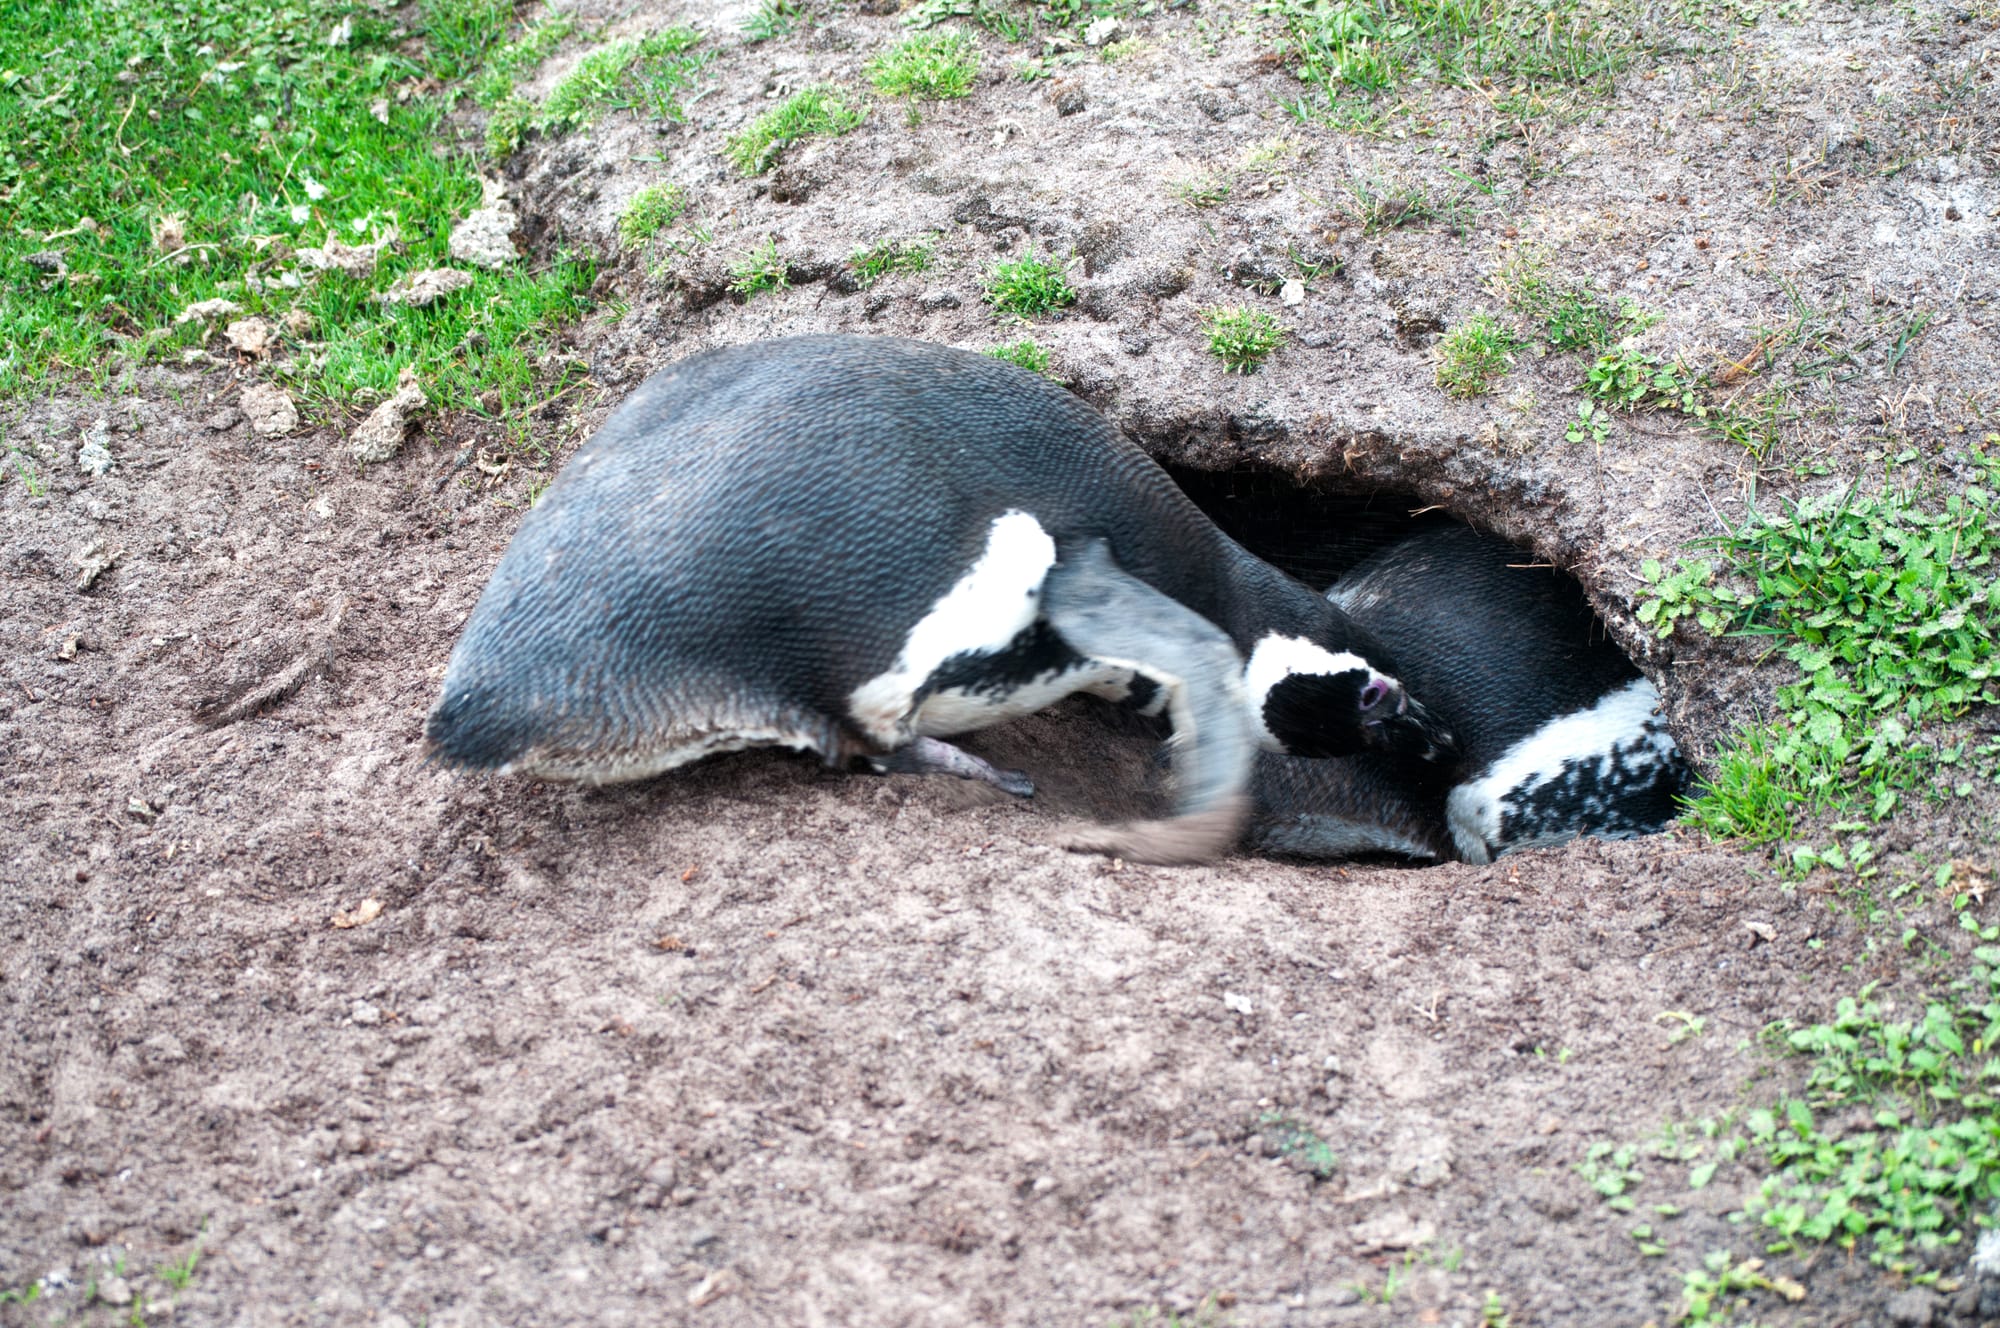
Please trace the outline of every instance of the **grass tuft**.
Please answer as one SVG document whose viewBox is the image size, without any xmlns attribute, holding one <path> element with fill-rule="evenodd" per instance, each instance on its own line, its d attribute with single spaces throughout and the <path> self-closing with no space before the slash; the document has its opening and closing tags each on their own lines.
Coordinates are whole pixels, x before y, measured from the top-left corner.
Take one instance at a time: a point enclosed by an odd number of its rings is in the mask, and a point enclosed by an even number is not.
<svg viewBox="0 0 2000 1328">
<path fill-rule="evenodd" d="M 868 62 L 867 73 L 872 85 L 882 94 L 940 101 L 968 96 L 979 67 L 978 49 L 970 37 L 962 34 L 931 31 L 913 35 Z"/>
<path fill-rule="evenodd" d="M 688 200 L 685 190 L 677 184 L 659 183 L 641 189 L 630 199 L 621 213 L 619 221 L 619 236 L 626 247 L 642 243 L 672 223 L 686 211 Z"/>
<path fill-rule="evenodd" d="M 1038 257 L 1031 255 L 1015 261 L 998 265 L 991 274 L 983 297 L 996 311 L 1032 317 L 1074 304 L 1078 296 L 1067 280 L 1063 269 Z"/>
<path fill-rule="evenodd" d="M 725 148 L 729 160 L 746 175 L 759 175 L 771 169 L 790 146 L 809 137 L 846 135 L 865 120 L 865 111 L 849 108 L 838 89 L 824 84 L 800 90 L 778 106 L 758 117 L 752 124 L 729 140 Z"/>
<path fill-rule="evenodd" d="M 1510 368 L 1518 342 L 1514 335 L 1491 314 L 1481 311 L 1447 332 L 1438 342 L 1435 370 L 1437 384 L 1450 395 L 1462 397 L 1481 395 L 1489 391 L 1494 381 Z"/>
<path fill-rule="evenodd" d="M 747 299 L 768 291 L 779 291 L 788 288 L 788 266 L 779 251 L 775 237 L 767 236 L 764 241 L 731 264 L 729 291 Z"/>
<path fill-rule="evenodd" d="M 985 353 L 991 357 L 1005 361 L 1030 372 L 1054 379 L 1059 377 L 1052 372 L 1052 358 L 1048 350 L 1037 343 L 1031 337 L 1014 343 L 988 349 Z"/>
<path fill-rule="evenodd" d="M 1242 374 L 1254 373 L 1282 342 L 1284 333 L 1277 321 L 1268 314 L 1239 307 L 1206 309 L 1199 316 L 1206 333 L 1208 351 L 1221 360 L 1228 371 Z"/>
<path fill-rule="evenodd" d="M 932 259 L 933 241 L 901 240 L 883 240 L 870 248 L 857 248 L 848 258 L 848 266 L 863 289 L 869 287 L 888 275 L 900 272 L 918 272 L 927 269 Z"/>
</svg>

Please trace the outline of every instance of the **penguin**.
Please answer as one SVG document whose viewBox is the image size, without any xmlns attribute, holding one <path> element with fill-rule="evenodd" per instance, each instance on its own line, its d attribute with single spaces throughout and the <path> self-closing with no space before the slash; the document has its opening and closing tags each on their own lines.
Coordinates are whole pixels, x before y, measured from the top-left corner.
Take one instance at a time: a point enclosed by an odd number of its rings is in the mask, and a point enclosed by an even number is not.
<svg viewBox="0 0 2000 1328">
<path fill-rule="evenodd" d="M 1166 714 L 1173 732 L 1176 799 L 1171 819 L 1081 831 L 1069 847 L 1155 862 L 1204 861 L 1240 841 L 1253 760 L 1260 749 L 1306 759 L 1376 752 L 1420 762 L 1452 759 L 1456 739 L 1403 685 L 1382 646 L 1337 606 L 1227 539 L 1135 444 L 1064 388 L 986 355 L 907 339 L 819 334 L 692 355 L 646 380 L 569 461 L 522 523 L 468 619 L 425 727 L 430 755 L 448 766 L 601 784 L 646 778 L 713 754 L 769 745 L 814 753 L 835 768 L 956 773 L 1027 794 L 1028 783 L 942 741 L 1086 692 Z"/>
<path fill-rule="evenodd" d="M 1522 849 L 1557 844 L 1582 835 L 1619 839 L 1660 831 L 1676 816 L 1689 769 L 1661 715 L 1658 691 L 1608 639 L 1576 584 L 1550 569 L 1524 567 L 1520 549 L 1455 523 L 1428 527 L 1370 556 L 1334 585 L 1327 597 L 1384 644 L 1404 664 L 1402 677 L 1459 736 L 1457 761 L 1427 765 L 1372 751 L 1350 760 L 1309 762 L 1276 755 L 1260 755 L 1253 776 L 1252 846 L 1282 856 L 1330 859 L 1368 854 L 1483 863 Z"/>
</svg>

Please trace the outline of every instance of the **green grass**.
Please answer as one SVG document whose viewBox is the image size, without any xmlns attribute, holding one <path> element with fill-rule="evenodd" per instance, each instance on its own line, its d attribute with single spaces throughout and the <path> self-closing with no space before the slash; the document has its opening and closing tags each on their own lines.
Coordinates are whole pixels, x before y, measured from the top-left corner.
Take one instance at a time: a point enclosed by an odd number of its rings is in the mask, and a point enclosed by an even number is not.
<svg viewBox="0 0 2000 1328">
<path fill-rule="evenodd" d="M 1551 272 L 1551 256 L 1537 247 L 1525 246 L 1514 253 L 1495 275 L 1494 287 L 1511 308 L 1533 323 L 1552 351 L 1597 351 L 1607 346 L 1625 330 L 1626 323 L 1588 279 L 1570 280 Z"/>
<path fill-rule="evenodd" d="M 1174 197 L 1194 209 L 1203 210 L 1217 206 L 1228 199 L 1234 187 L 1226 173 L 1201 172 L 1172 181 L 1168 187 Z"/>
<path fill-rule="evenodd" d="M 1654 563 L 1642 569 L 1652 589 L 1642 598 L 1639 614 L 1666 634 L 1690 614 L 1711 631 L 1766 637 L 1797 674 L 1777 691 L 1778 716 L 1742 736 L 1694 804 L 1696 820 L 1710 830 L 1762 839 L 1806 814 L 1825 811 L 1880 821 L 1896 808 L 1906 790 L 1926 785 L 1927 764 L 1948 765 L 1962 758 L 1962 748 L 1911 741 L 1924 728 L 2000 698 L 1994 679 L 2000 656 L 1990 592 L 2000 536 L 1992 517 L 2000 460 L 1979 456 L 1980 481 L 1934 496 L 1890 486 L 1876 493 L 1849 491 L 1753 514 L 1712 545 L 1722 565 L 1684 555 L 1670 574 Z"/>
<path fill-rule="evenodd" d="M 1047 350 L 1031 338 L 986 350 L 986 354 L 1042 376 L 1053 378 L 1058 376 L 1052 372 L 1052 357 Z"/>
<path fill-rule="evenodd" d="M 537 106 L 513 96 L 497 104 L 488 126 L 487 149 L 496 156 L 513 151 L 527 132 L 565 132 L 587 127 L 608 111 L 624 108 L 676 123 L 686 118 L 685 93 L 696 85 L 714 53 L 697 49 L 703 38 L 696 29 L 676 25 L 644 37 L 615 41 L 586 53 Z"/>
<path fill-rule="evenodd" d="M 798 0 L 761 0 L 758 9 L 742 23 L 740 30 L 746 43 L 755 44 L 789 35 L 805 15 L 807 7 Z"/>
<path fill-rule="evenodd" d="M 1062 268 L 1036 256 L 1030 255 L 995 267 L 985 288 L 984 300 L 998 311 L 1028 317 L 1046 314 L 1075 303 L 1078 294 L 1069 284 Z"/>
<path fill-rule="evenodd" d="M 1637 8 L 1624 0 L 1267 0 L 1262 11 L 1275 17 L 1282 31 L 1281 49 L 1298 77 L 1321 93 L 1329 110 L 1354 95 L 1386 93 L 1411 80 L 1425 79 L 1458 86 L 1492 85 L 1532 89 L 1552 85 L 1602 85 L 1636 55 Z"/>
<path fill-rule="evenodd" d="M 1492 315 L 1482 311 L 1473 315 L 1447 332 L 1438 343 L 1435 371 L 1437 384 L 1450 395 L 1465 397 L 1481 395 L 1490 390 L 1493 382 L 1509 370 L 1518 342 L 1511 332 Z"/>
<path fill-rule="evenodd" d="M 747 176 L 762 174 L 775 166 L 786 149 L 799 141 L 816 136 L 838 136 L 850 132 L 865 120 L 865 111 L 848 107 L 839 89 L 826 85 L 818 85 L 800 90 L 778 106 L 758 117 L 750 126 L 728 140 L 725 151 L 730 161 Z"/>
<path fill-rule="evenodd" d="M 686 211 L 688 204 L 687 192 L 678 184 L 660 183 L 642 188 L 630 199 L 621 213 L 618 225 L 621 242 L 629 247 L 642 243 L 670 225 Z"/>
<path fill-rule="evenodd" d="M 1282 342 L 1284 333 L 1277 321 L 1268 314 L 1239 307 L 1203 309 L 1200 319 L 1206 335 L 1208 352 L 1222 361 L 1228 371 L 1242 374 L 1254 373 Z"/>
<path fill-rule="evenodd" d="M 967 97 L 979 68 L 978 49 L 970 37 L 959 33 L 921 32 L 908 38 L 868 62 L 866 73 L 872 85 L 882 94 L 934 101 Z"/>
<path fill-rule="evenodd" d="M 531 71 L 550 55 L 575 26 L 574 17 L 560 12 L 541 19 L 525 28 L 517 38 L 493 49 L 487 54 L 481 72 L 471 85 L 472 95 L 479 104 L 490 109 L 504 102 L 514 94 L 516 79 L 524 73 Z"/>
<path fill-rule="evenodd" d="M 868 248 L 857 248 L 847 260 L 848 266 L 861 286 L 866 289 L 892 273 L 923 271 L 929 267 L 933 253 L 933 242 L 929 240 L 886 239 Z"/>
<path fill-rule="evenodd" d="M 747 299 L 761 293 L 785 290 L 789 285 L 787 263 L 780 253 L 775 238 L 767 236 L 763 242 L 737 259 L 730 267 L 730 291 Z"/>
<path fill-rule="evenodd" d="M 296 309 L 313 330 L 287 339 L 293 390 L 305 400 L 347 401 L 393 390 L 399 369 L 415 366 L 434 402 L 454 409 L 493 391 L 504 410 L 531 400 L 534 358 L 556 323 L 578 316 L 594 272 L 571 261 L 477 273 L 474 286 L 430 309 L 384 308 L 369 297 L 406 272 L 447 264 L 450 226 L 481 203 L 478 160 L 450 147 L 445 94 L 399 97 L 409 81 L 469 68 L 500 34 L 491 9 L 474 3 L 424 7 L 417 41 L 365 8 L 305 1 L 248 7 L 220 0 L 130 0 L 118 6 L 24 6 L 0 27 L 0 121 L 10 128 L 0 152 L 0 268 L 0 394 L 21 394 L 53 375 L 107 375 L 119 362 L 174 359 L 204 339 L 203 327 L 173 321 L 189 304 L 221 297 L 277 321 Z M 367 244 L 394 232 L 371 279 L 302 271 L 277 255 L 338 240 Z M 62 255 L 63 276 L 34 273 L 25 258 L 50 249 Z"/>
</svg>

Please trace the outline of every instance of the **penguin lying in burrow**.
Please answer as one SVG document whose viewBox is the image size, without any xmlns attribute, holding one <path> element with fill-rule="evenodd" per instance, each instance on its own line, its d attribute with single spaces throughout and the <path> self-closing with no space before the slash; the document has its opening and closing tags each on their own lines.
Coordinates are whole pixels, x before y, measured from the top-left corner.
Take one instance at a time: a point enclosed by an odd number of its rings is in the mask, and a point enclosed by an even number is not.
<svg viewBox="0 0 2000 1328">
<path fill-rule="evenodd" d="M 698 354 L 649 378 L 572 458 L 522 524 L 469 619 L 425 728 L 433 756 L 452 766 L 596 783 L 642 779 L 712 754 L 768 745 L 818 753 L 830 766 L 980 777 L 1023 795 L 1028 783 L 941 741 L 1086 692 L 1166 713 L 1174 733 L 1175 805 L 1172 818 L 1078 832 L 1069 846 L 1152 862 L 1202 861 L 1240 841 L 1253 762 L 1259 749 L 1312 759 L 1371 752 L 1413 763 L 1456 761 L 1455 738 L 1399 681 L 1394 661 L 1337 606 L 1227 539 L 1140 449 L 1064 388 L 986 355 L 890 337 L 808 336 Z"/>
<path fill-rule="evenodd" d="M 1556 844 L 1583 835 L 1621 839 L 1661 831 L 1676 815 L 1689 770 L 1660 713 L 1658 691 L 1608 639 L 1575 582 L 1550 569 L 1526 567 L 1521 549 L 1454 523 L 1426 528 L 1375 553 L 1337 581 L 1327 597 L 1382 641 L 1405 668 L 1401 677 L 1458 734 L 1459 759 L 1426 765 L 1375 751 L 1342 761 L 1303 761 L 1276 755 L 1259 756 L 1253 778 L 1254 816 L 1248 842 L 1264 852 L 1310 858 L 1342 858 L 1371 854 L 1483 863 L 1520 849 Z"/>
</svg>

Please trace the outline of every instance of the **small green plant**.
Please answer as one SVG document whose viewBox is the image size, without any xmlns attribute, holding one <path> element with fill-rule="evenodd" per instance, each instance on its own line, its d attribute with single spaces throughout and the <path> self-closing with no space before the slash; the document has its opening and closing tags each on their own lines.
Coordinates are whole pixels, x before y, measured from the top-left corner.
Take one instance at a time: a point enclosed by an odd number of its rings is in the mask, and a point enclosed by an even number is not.
<svg viewBox="0 0 2000 1328">
<path fill-rule="evenodd" d="M 980 67 L 978 50 L 971 38 L 963 34 L 929 31 L 916 33 L 868 62 L 867 74 L 872 85 L 882 94 L 934 101 L 967 97 Z"/>
<path fill-rule="evenodd" d="M 1714 634 L 1725 629 L 1728 621 L 1719 604 L 1734 596 L 1727 588 L 1714 586 L 1714 566 L 1706 559 L 1680 559 L 1673 573 L 1667 573 L 1658 560 L 1648 558 L 1641 563 L 1641 577 L 1648 587 L 1637 609 L 1638 621 L 1655 629 L 1662 639 L 1670 637 L 1681 619 L 1693 615 L 1702 626 Z"/>
<path fill-rule="evenodd" d="M 1485 1293 L 1481 1308 L 1480 1328 L 1513 1328 L 1513 1322 L 1499 1293 L 1495 1290 L 1489 1289 Z"/>
<path fill-rule="evenodd" d="M 1228 1328 L 1234 1319 L 1223 1310 L 1219 1295 L 1213 1293 L 1203 1298 L 1193 1311 L 1186 1314 L 1163 1310 L 1157 1306 L 1144 1307 L 1111 1321 L 1107 1328 Z"/>
<path fill-rule="evenodd" d="M 785 290 L 788 286 L 788 266 L 779 251 L 775 237 L 767 236 L 764 241 L 737 259 L 730 267 L 730 292 L 748 299 L 763 292 Z"/>
<path fill-rule="evenodd" d="M 1304 1122 L 1283 1111 L 1266 1111 L 1257 1118 L 1257 1126 L 1267 1149 L 1274 1150 L 1277 1156 L 1295 1160 L 1296 1164 L 1317 1180 L 1328 1180 L 1336 1173 L 1338 1165 L 1337 1157 L 1330 1145 Z"/>
<path fill-rule="evenodd" d="M 1583 390 L 1589 395 L 1628 411 L 1643 406 L 1676 410 L 1699 419 L 1706 419 L 1708 412 L 1697 393 L 1698 379 L 1677 362 L 1670 362 L 1632 348 L 1619 348 L 1600 356 L 1587 372 Z"/>
<path fill-rule="evenodd" d="M 1033 255 L 995 266 L 985 289 L 984 298 L 996 311 L 1030 317 L 1049 313 L 1075 303 L 1078 294 L 1069 284 L 1061 267 Z"/>
<path fill-rule="evenodd" d="M 849 268 L 862 288 L 870 287 L 887 275 L 900 272 L 918 272 L 927 269 L 932 259 L 933 243 L 929 240 L 911 240 L 891 239 L 882 241 L 869 248 L 857 248 L 847 260 Z"/>
<path fill-rule="evenodd" d="M 1590 442 L 1600 446 L 1609 439 L 1612 425 L 1609 413 L 1605 408 L 1589 401 L 1579 403 L 1577 415 L 1568 425 L 1565 431 L 1565 439 L 1572 444 Z"/>
<path fill-rule="evenodd" d="M 1232 186 L 1228 176 L 1218 173 L 1197 173 L 1173 181 L 1169 186 L 1173 196 L 1194 209 L 1201 210 L 1217 206 L 1226 200 L 1232 192 Z"/>
<path fill-rule="evenodd" d="M 757 10 L 741 24 L 740 31 L 746 42 L 755 44 L 789 35 L 806 12 L 801 0 L 760 0 Z"/>
<path fill-rule="evenodd" d="M 1436 382 L 1450 395 L 1468 397 L 1487 393 L 1496 379 L 1508 370 L 1518 343 L 1512 334 L 1491 314 L 1480 311 L 1447 332 L 1438 343 L 1435 370 Z"/>
<path fill-rule="evenodd" d="M 574 129 L 588 125 L 606 110 L 646 106 L 662 118 L 680 121 L 685 115 L 673 93 L 691 84 L 712 53 L 694 51 L 702 35 L 690 27 L 671 27 L 646 37 L 614 42 L 584 56 L 571 71 L 551 89 L 536 115 L 537 129 Z"/>
<path fill-rule="evenodd" d="M 47 483 L 38 473 L 31 459 L 23 452 L 18 449 L 10 449 L 10 454 L 14 460 L 14 470 L 30 498 L 42 497 L 47 491 Z"/>
<path fill-rule="evenodd" d="M 1725 1321 L 1732 1312 L 1731 1302 L 1751 1292 L 1772 1291 L 1791 1301 L 1802 1300 L 1805 1295 L 1804 1287 L 1792 1279 L 1763 1273 L 1763 1260 L 1754 1257 L 1736 1261 L 1728 1250 L 1718 1250 L 1705 1255 L 1702 1268 L 1684 1272 L 1683 1308 L 1676 1322 L 1687 1324 L 1715 1324 Z"/>
<path fill-rule="evenodd" d="M 688 202 L 685 190 L 677 184 L 659 183 L 642 188 L 628 202 L 619 217 L 619 236 L 627 247 L 643 243 L 672 223 L 685 212 Z"/>
<path fill-rule="evenodd" d="M 1537 246 L 1525 246 L 1512 254 L 1495 275 L 1494 286 L 1509 306 L 1536 325 L 1552 351 L 1594 351 L 1608 345 L 1624 326 L 1635 332 L 1649 318 L 1632 305 L 1632 317 L 1622 317 L 1598 294 L 1590 281 L 1571 281 L 1552 275 L 1550 254 Z"/>
<path fill-rule="evenodd" d="M 483 55 L 505 32 L 512 18 L 511 0 L 425 0 L 419 7 L 421 31 L 438 77 L 455 80 L 477 66 Z"/>
<path fill-rule="evenodd" d="M 1228 371 L 1243 374 L 1253 373 L 1283 343 L 1284 331 L 1270 314 L 1239 307 L 1217 307 L 1201 311 L 1200 320 L 1206 333 L 1208 352 L 1221 360 Z"/>
<path fill-rule="evenodd" d="M 1633 1145 L 1615 1146 L 1608 1142 L 1600 1141 L 1589 1146 L 1584 1159 L 1575 1165 L 1575 1170 L 1604 1200 L 1607 1206 L 1620 1211 L 1630 1211 L 1635 1203 L 1626 1191 L 1644 1179 L 1644 1174 L 1636 1169 L 1637 1151 Z"/>
<path fill-rule="evenodd" d="M 184 1292 L 193 1282 L 199 1266 L 202 1251 L 197 1247 L 190 1250 L 183 1260 L 161 1264 L 156 1270 L 157 1275 L 176 1293 Z"/>
<path fill-rule="evenodd" d="M 1024 339 L 1017 342 L 989 349 L 986 354 L 1037 374 L 1052 378 L 1056 377 L 1051 368 L 1052 359 L 1049 352 L 1032 339 Z"/>
<path fill-rule="evenodd" d="M 730 161 L 746 175 L 759 175 L 771 169 L 791 145 L 813 136 L 842 136 L 862 124 L 866 112 L 848 107 L 838 89 L 825 85 L 817 85 L 803 89 L 755 120 L 750 126 L 728 140 L 725 151 Z"/>
<path fill-rule="evenodd" d="M 1337 210 L 1337 215 L 1347 223 L 1358 226 L 1364 236 L 1425 222 L 1441 216 L 1441 209 L 1423 186 L 1410 182 L 1370 176 L 1350 178 L 1342 184 L 1348 198 Z"/>
<path fill-rule="evenodd" d="M 1671 1027 L 1668 1037 L 1668 1045 L 1674 1045 L 1701 1038 L 1706 1028 L 1706 1018 L 1683 1011 L 1664 1011 L 1654 1017 L 1657 1022 L 1669 1023 Z"/>
</svg>

